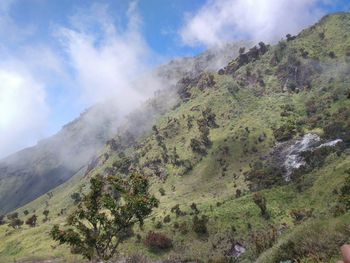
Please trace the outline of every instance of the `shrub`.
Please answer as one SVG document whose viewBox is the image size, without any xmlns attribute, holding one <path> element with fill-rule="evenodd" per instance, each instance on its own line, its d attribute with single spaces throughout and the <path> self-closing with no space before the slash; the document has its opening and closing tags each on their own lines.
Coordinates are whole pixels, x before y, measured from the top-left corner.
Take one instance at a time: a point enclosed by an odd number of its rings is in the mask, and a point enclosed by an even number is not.
<svg viewBox="0 0 350 263">
<path fill-rule="evenodd" d="M 186 222 L 182 222 L 179 226 L 179 230 L 182 235 L 186 235 L 188 232 L 188 226 Z"/>
<path fill-rule="evenodd" d="M 192 203 L 190 207 L 194 212 L 196 214 L 200 213 L 199 212 L 198 208 L 197 207 L 196 203 Z"/>
<path fill-rule="evenodd" d="M 296 126 L 291 123 L 287 123 L 279 127 L 280 128 L 273 129 L 273 134 L 276 140 L 280 142 L 282 141 L 286 141 L 292 139 L 295 134 L 296 136 L 297 131 Z"/>
<path fill-rule="evenodd" d="M 164 217 L 163 222 L 165 223 L 169 223 L 171 220 L 170 215 L 168 215 Z"/>
<path fill-rule="evenodd" d="M 163 226 L 163 225 L 161 221 L 157 221 L 155 225 L 156 230 L 157 229 L 161 229 Z"/>
<path fill-rule="evenodd" d="M 192 227 L 193 231 L 199 235 L 204 235 L 208 234 L 207 224 L 208 222 L 208 217 L 204 215 L 200 218 L 196 215 L 195 215 L 192 220 Z"/>
<path fill-rule="evenodd" d="M 43 213 L 44 217 L 43 222 L 47 222 L 48 220 L 49 210 L 44 210 Z"/>
<path fill-rule="evenodd" d="M 25 224 L 26 224 L 31 227 L 35 227 L 36 225 L 37 220 L 37 216 L 35 214 L 33 215 L 29 218 L 26 220 Z"/>
<path fill-rule="evenodd" d="M 19 227 L 23 225 L 23 221 L 18 218 L 14 218 L 9 222 L 9 226 L 10 226 L 15 229 L 19 228 L 21 228 Z"/>
<path fill-rule="evenodd" d="M 160 189 L 159 187 L 159 192 L 161 195 L 162 196 L 166 195 L 165 194 L 165 191 L 163 187 L 161 187 Z"/>
<path fill-rule="evenodd" d="M 206 149 L 205 148 L 198 139 L 194 138 L 192 138 L 190 142 L 190 146 L 193 152 L 196 153 L 203 155 L 207 154 L 206 153 Z"/>
<path fill-rule="evenodd" d="M 339 253 L 339 248 L 342 244 L 347 243 L 350 233 L 348 225 L 349 220 L 349 216 L 348 214 L 335 219 L 317 220 L 306 222 L 298 228 L 285 240 L 277 247 L 277 251 L 274 252 L 266 262 L 279 262 L 291 259 L 301 259 L 312 256 L 313 260 L 309 262 L 330 262 L 330 258 L 334 256 L 338 257 Z"/>
<path fill-rule="evenodd" d="M 8 220 L 12 220 L 18 218 L 18 213 L 16 212 L 10 214 L 8 214 L 7 217 Z"/>
<path fill-rule="evenodd" d="M 71 194 L 71 199 L 73 199 L 75 205 L 79 203 L 81 201 L 81 197 L 79 193 L 75 192 L 76 193 Z"/>
<path fill-rule="evenodd" d="M 343 185 L 340 190 L 340 194 L 338 198 L 338 204 L 339 206 L 344 212 L 350 210 L 350 169 L 349 169 L 345 171 L 347 175 L 347 176 Z"/>
<path fill-rule="evenodd" d="M 266 198 L 260 193 L 255 193 L 253 196 L 253 200 L 255 204 L 259 207 L 261 214 L 262 217 L 268 220 L 270 217 L 270 216 L 267 210 L 266 203 Z"/>
<path fill-rule="evenodd" d="M 295 225 L 296 224 L 300 224 L 303 221 L 312 216 L 312 209 L 310 210 L 304 209 L 296 210 L 298 209 L 293 209 L 290 213 L 290 214 L 294 220 Z"/>
<path fill-rule="evenodd" d="M 145 246 L 154 251 L 163 250 L 164 250 L 168 249 L 172 247 L 172 240 L 165 235 L 160 233 L 155 233 L 157 232 L 150 231 L 147 235 L 144 241 Z"/>
<path fill-rule="evenodd" d="M 235 197 L 237 198 L 241 197 L 242 193 L 243 192 L 239 189 L 236 189 L 236 192 Z"/>
<path fill-rule="evenodd" d="M 125 263 L 147 263 L 149 262 L 145 256 L 141 254 L 134 254 L 132 255 L 127 258 L 126 259 Z"/>
<path fill-rule="evenodd" d="M 171 212 L 176 214 L 177 217 L 186 215 L 186 213 L 180 210 L 179 204 L 177 204 L 171 208 Z"/>
<path fill-rule="evenodd" d="M 277 239 L 277 231 L 275 227 L 269 227 L 268 229 L 262 230 L 258 232 L 253 233 L 251 236 L 251 243 L 252 243 L 255 254 L 258 255 L 269 248 L 270 248 L 276 243 Z"/>
</svg>

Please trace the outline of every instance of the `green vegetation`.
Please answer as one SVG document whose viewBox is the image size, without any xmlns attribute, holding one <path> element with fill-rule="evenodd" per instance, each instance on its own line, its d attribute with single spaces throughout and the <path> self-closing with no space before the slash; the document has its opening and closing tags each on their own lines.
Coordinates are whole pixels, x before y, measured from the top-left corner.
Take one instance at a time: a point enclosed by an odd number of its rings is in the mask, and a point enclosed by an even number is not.
<svg viewBox="0 0 350 263">
<path fill-rule="evenodd" d="M 135 170 L 146 176 L 150 183 L 150 191 L 159 201 L 159 205 L 141 227 L 135 225 L 132 229 L 134 234 L 119 245 L 120 256 L 133 258 L 142 262 L 160 260 L 211 262 L 279 262 L 283 261 L 312 262 L 331 262 L 337 260 L 339 245 L 349 241 L 349 179 L 350 157 L 349 147 L 350 129 L 350 62 L 349 58 L 350 38 L 350 14 L 335 14 L 324 18 L 318 23 L 295 36 L 289 36 L 273 47 L 260 43 L 258 47 L 249 50 L 241 49 L 238 57 L 217 73 L 201 73 L 193 77 L 186 76 L 177 83 L 179 101 L 166 110 L 139 136 L 131 136 L 126 128 L 110 140 L 88 172 L 84 168 L 67 182 L 52 190 L 52 196 L 44 195 L 15 211 L 19 220 L 26 220 L 34 214 L 38 216 L 35 227 L 28 225 L 12 228 L 7 225 L 13 220 L 5 217 L 6 224 L 0 224 L 0 261 L 64 258 L 66 262 L 84 261 L 80 256 L 71 255 L 69 247 L 61 246 L 50 238 L 49 233 L 54 224 L 61 228 L 66 220 L 89 191 L 89 178 L 97 178 L 98 174 L 108 177 L 112 175 L 115 180 L 127 180 Z M 301 154 L 307 163 L 291 173 L 289 182 L 284 179 L 285 172 L 280 162 L 281 155 L 275 147 L 307 133 L 318 134 L 324 142 L 336 139 L 343 140 L 334 147 L 323 147 L 305 151 Z M 245 250 L 240 254 L 234 249 L 238 242 Z M 156 106 L 163 97 L 156 97 L 149 103 Z M 44 220 L 44 210 L 49 211 L 49 220 Z M 24 215 L 26 209 L 30 214 Z"/>
<path fill-rule="evenodd" d="M 137 174 L 132 174 L 128 180 L 124 180 L 114 177 L 110 177 L 106 179 L 98 175 L 90 179 L 90 185 L 91 191 L 83 197 L 82 202 L 78 204 L 78 208 L 67 217 L 67 225 L 70 227 L 65 230 L 60 230 L 59 225 L 54 225 L 50 233 L 53 239 L 60 242 L 60 244 L 69 244 L 71 248 L 72 253 L 80 254 L 90 260 L 109 260 L 118 252 L 117 249 L 120 243 L 131 237 L 133 225 L 138 222 L 142 227 L 145 218 L 151 213 L 152 209 L 158 205 L 158 200 L 148 194 L 148 182 L 146 178 Z"/>
</svg>

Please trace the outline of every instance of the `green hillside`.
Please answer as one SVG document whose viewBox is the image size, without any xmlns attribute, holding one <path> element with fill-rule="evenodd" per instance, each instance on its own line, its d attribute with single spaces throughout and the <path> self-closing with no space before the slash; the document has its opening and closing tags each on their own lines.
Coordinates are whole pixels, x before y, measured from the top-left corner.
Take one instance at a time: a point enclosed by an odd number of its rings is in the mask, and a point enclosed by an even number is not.
<svg viewBox="0 0 350 263">
<path fill-rule="evenodd" d="M 135 235 L 121 246 L 121 257 L 142 254 L 150 260 L 167 260 L 173 262 L 334 262 L 338 257 L 339 245 L 350 241 L 349 219 L 350 197 L 350 51 L 350 14 L 343 13 L 326 16 L 317 24 L 272 46 L 259 43 L 255 48 L 240 50 L 238 57 L 217 72 L 199 72 L 195 74 L 185 74 L 175 86 L 170 96 L 165 91 L 148 102 L 142 112 L 156 112 L 161 109 L 160 113 L 149 118 L 147 113 L 131 115 L 124 127 L 98 154 L 98 158 L 82 169 L 66 182 L 17 210 L 22 221 L 34 213 L 38 216 L 38 226 L 31 228 L 24 226 L 15 230 L 6 224 L 0 225 L 0 262 L 48 259 L 67 262 L 80 262 L 82 258 L 71 254 L 68 247 L 58 245 L 48 234 L 53 224 L 64 224 L 67 214 L 74 210 L 73 194 L 88 191 L 88 178 L 97 174 L 106 175 L 126 176 L 135 169 L 150 177 L 152 191 L 160 201 L 160 205 L 146 222 L 143 229 L 134 228 Z M 304 164 L 291 171 L 285 165 L 286 151 L 309 133 L 320 139 L 300 154 Z M 149 231 L 160 232 L 172 239 L 173 248 L 163 251 L 150 251 L 142 242 Z M 49 210 L 48 221 L 44 222 L 43 210 Z M 177 100 L 168 101 L 174 94 L 178 95 Z M 266 212 L 259 208 L 266 201 Z M 334 146 L 323 145 L 338 140 Z M 240 255 L 238 246 L 244 250 Z M 24 215 L 25 209 L 30 214 Z"/>
</svg>

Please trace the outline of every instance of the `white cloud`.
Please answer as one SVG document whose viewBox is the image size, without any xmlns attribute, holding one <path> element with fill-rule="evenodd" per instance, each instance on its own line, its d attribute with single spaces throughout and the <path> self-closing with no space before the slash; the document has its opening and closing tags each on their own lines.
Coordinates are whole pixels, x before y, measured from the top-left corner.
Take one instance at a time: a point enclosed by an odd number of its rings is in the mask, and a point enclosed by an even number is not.
<svg viewBox="0 0 350 263">
<path fill-rule="evenodd" d="M 136 3 L 132 2 L 127 13 L 128 17 L 128 24 L 124 30 L 118 30 L 108 14 L 106 6 L 96 5 L 92 7 L 93 13 L 93 17 L 90 12 L 80 13 L 72 18 L 73 25 L 69 28 L 60 28 L 58 34 L 65 48 L 69 63 L 72 68 L 77 85 L 80 88 L 81 98 L 84 103 L 88 105 L 114 97 L 119 109 L 125 113 L 134 108 L 136 104 L 144 98 L 149 87 L 143 87 L 142 92 L 134 87 L 131 83 L 136 78 L 147 68 L 147 59 L 150 54 L 148 48 L 143 39 L 139 29 L 141 21 L 136 11 Z"/>
<path fill-rule="evenodd" d="M 4 157 L 10 153 L 30 145 L 43 135 L 42 133 L 45 129 L 46 119 L 49 111 L 45 101 L 45 92 L 43 86 L 34 79 L 28 74 L 24 72 L 20 73 L 12 69 L 0 68 L 0 153 L 0 157 Z"/>
<path fill-rule="evenodd" d="M 198 45 L 211 46 L 217 45 L 225 41 L 231 40 L 246 39 L 272 42 L 280 39 L 288 33 L 293 34 L 297 33 L 305 27 L 315 22 L 322 16 L 323 12 L 318 8 L 318 4 L 325 0 L 209 0 L 198 12 L 187 17 L 186 22 L 179 33 L 184 44 L 194 46 Z"/>
</svg>

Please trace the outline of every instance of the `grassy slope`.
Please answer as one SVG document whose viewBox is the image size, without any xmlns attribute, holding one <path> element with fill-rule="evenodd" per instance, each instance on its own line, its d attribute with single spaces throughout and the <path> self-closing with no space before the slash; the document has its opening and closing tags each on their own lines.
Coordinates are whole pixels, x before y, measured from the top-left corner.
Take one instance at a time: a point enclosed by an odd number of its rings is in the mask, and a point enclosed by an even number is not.
<svg viewBox="0 0 350 263">
<path fill-rule="evenodd" d="M 298 93 L 282 92 L 282 85 L 276 76 L 277 67 L 269 64 L 276 46 L 259 60 L 239 69 L 235 79 L 228 75 L 215 75 L 216 86 L 201 91 L 196 87 L 191 88 L 191 99 L 173 110 L 158 120 L 156 124 L 163 137 L 165 131 L 178 131 L 164 140 L 169 152 L 175 146 L 178 154 L 182 160 L 188 159 L 195 165 L 189 174 L 181 175 L 181 169 L 169 164 L 162 165 L 163 172 L 168 175 L 165 181 L 152 177 L 152 190 L 160 200 L 160 206 L 146 223 L 145 229 L 139 233 L 142 237 L 167 215 L 171 215 L 171 221 L 158 230 L 172 237 L 174 245 L 173 249 L 165 253 L 155 254 L 150 252 L 134 238 L 122 245 L 123 253 L 131 253 L 141 251 L 152 258 L 208 259 L 221 257 L 224 251 L 229 248 L 231 239 L 239 240 L 248 246 L 248 251 L 241 257 L 242 261 L 250 262 L 258 257 L 251 247 L 250 232 L 265 229 L 270 225 L 278 227 L 287 223 L 288 229 L 279 238 L 278 243 L 259 258 L 259 262 L 273 262 L 280 253 L 279 247 L 285 242 L 305 236 L 305 224 L 318 224 L 324 227 L 326 233 L 334 232 L 329 226 L 333 221 L 344 222 L 348 219 L 348 215 L 331 220 L 330 210 L 335 201 L 333 190 L 340 187 L 344 179 L 346 169 L 350 167 L 350 155 L 331 156 L 323 167 L 308 174 L 305 180 L 312 181 L 312 186 L 300 194 L 293 184 L 263 190 L 271 216 L 269 222 L 259 216 L 259 210 L 253 202 L 243 174 L 262 156 L 268 155 L 275 142 L 272 133 L 272 128 L 288 121 L 280 116 L 283 105 L 292 104 L 295 109 L 291 118 L 299 119 L 305 117 L 305 103 L 315 97 L 320 103 L 336 93 L 343 93 L 349 88 L 349 76 L 342 73 L 349 66 L 344 54 L 350 45 L 350 37 L 347 31 L 350 25 L 349 15 L 335 15 L 322 20 L 316 27 L 303 31 L 296 40 L 287 43 L 287 48 L 306 49 L 311 59 L 318 58 L 326 69 L 321 75 L 316 75 L 312 80 L 312 90 Z M 10 262 L 15 259 L 62 258 L 66 261 L 77 262 L 79 258 L 70 255 L 69 250 L 52 242 L 47 234 L 53 223 L 64 223 L 65 213 L 58 216 L 62 209 L 74 209 L 69 194 L 79 191 L 79 186 L 87 180 L 77 173 L 71 180 L 52 191 L 53 196 L 45 195 L 18 210 L 21 214 L 26 209 L 31 213 L 34 209 L 39 216 L 39 226 L 35 228 L 24 227 L 19 230 L 12 230 L 5 225 L 0 227 L 0 262 Z M 198 136 L 196 121 L 201 113 L 194 108 L 204 109 L 209 106 L 216 115 L 216 121 L 220 128 L 210 129 L 210 138 L 213 143 L 206 156 L 201 159 L 190 150 L 190 139 Z M 130 149 L 126 151 L 127 155 L 140 154 L 139 166 L 158 157 L 160 150 L 153 134 L 149 134 L 139 141 L 141 146 L 138 150 Z M 255 74 L 259 69 L 263 74 L 266 85 L 262 96 L 255 95 L 263 89 L 255 83 L 250 83 L 233 95 L 228 92 L 228 88 L 237 84 L 237 78 L 246 74 L 247 67 Z M 190 229 L 192 219 L 190 206 L 194 201 L 201 213 L 209 216 L 208 228 L 209 236 L 200 238 Z M 295 226 L 290 215 L 291 209 L 307 209 L 314 208 L 313 217 L 300 226 Z M 120 157 L 107 148 L 103 151 L 110 153 L 110 159 L 104 164 L 97 167 L 93 173 L 102 172 Z M 328 111 L 333 112 L 340 107 L 350 107 L 350 101 L 344 96 L 340 96 L 339 100 L 332 102 Z M 173 227 L 174 222 L 187 222 L 188 234 L 182 234 Z M 169 211 L 176 204 L 180 204 L 180 210 L 187 212 L 186 216 L 177 217 Z M 42 223 L 42 212 L 47 206 L 50 211 L 50 222 Z M 167 128 L 169 119 L 178 119 L 178 128 Z M 328 86 L 329 77 L 335 78 L 330 89 L 321 92 L 321 87 Z M 194 117 L 193 128 L 187 129 L 188 114 Z M 245 194 L 240 198 L 235 198 L 235 189 L 241 189 Z M 264 142 L 258 142 L 258 136 L 264 133 L 268 136 Z M 337 59 L 332 59 L 327 55 L 331 51 L 335 52 Z M 161 187 L 165 189 L 165 196 L 161 196 L 158 191 Z M 315 239 L 318 228 L 308 236 Z M 325 32 L 325 38 L 320 41 L 319 32 Z M 228 147 L 228 153 L 223 152 L 223 147 Z M 227 168 L 223 175 L 223 163 Z M 322 114 L 324 109 L 320 108 L 318 113 Z M 246 132 L 245 127 L 249 127 L 250 133 Z M 312 129 L 304 125 L 304 130 Z M 332 250 L 335 257 L 337 251 Z M 311 259 L 304 258 L 305 262 Z M 236 229 L 233 234 L 232 227 Z"/>
</svg>

